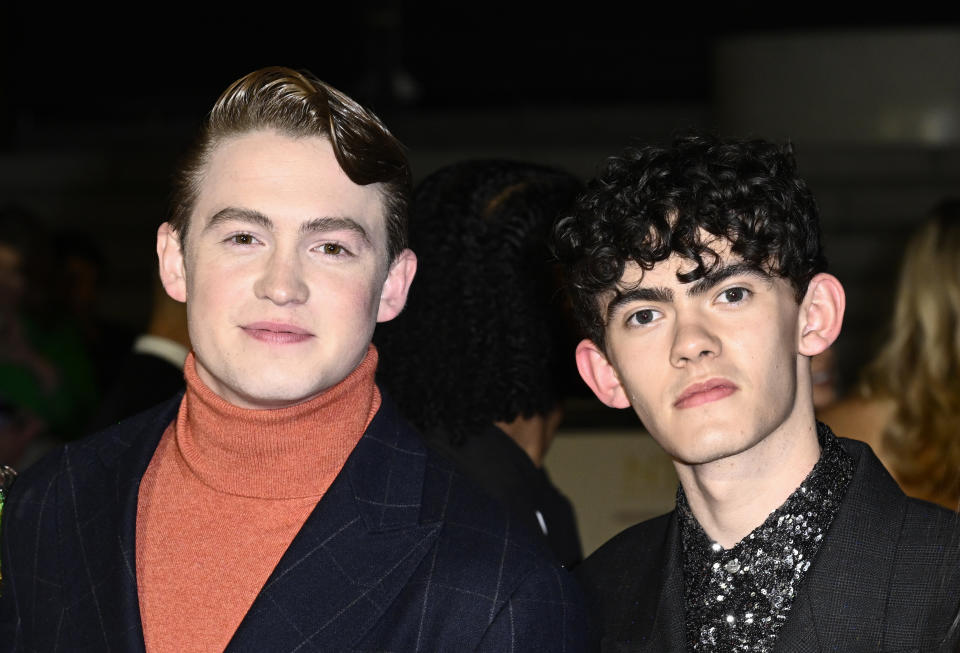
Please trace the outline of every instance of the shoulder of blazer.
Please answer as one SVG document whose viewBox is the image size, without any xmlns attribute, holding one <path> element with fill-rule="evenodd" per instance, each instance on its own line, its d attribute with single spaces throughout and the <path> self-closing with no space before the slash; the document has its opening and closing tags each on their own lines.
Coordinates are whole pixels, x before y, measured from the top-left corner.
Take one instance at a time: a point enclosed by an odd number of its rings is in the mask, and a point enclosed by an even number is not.
<svg viewBox="0 0 960 653">
<path fill-rule="evenodd" d="M 135 446 L 141 447 L 148 462 L 166 426 L 175 418 L 181 394 L 150 409 L 108 428 L 56 449 L 22 472 L 13 484 L 7 500 L 5 522 L 22 524 L 24 520 L 36 522 L 54 513 L 39 509 L 47 507 L 47 502 L 62 491 L 61 485 L 65 480 L 69 481 L 70 491 L 75 493 L 80 488 L 100 485 L 109 481 L 103 474 L 104 468 L 114 465 L 117 458 Z"/>
<path fill-rule="evenodd" d="M 423 588 L 433 588 L 413 602 L 425 601 L 425 614 L 418 627 L 426 633 L 448 630 L 454 613 L 461 629 L 459 647 L 474 649 L 467 632 L 483 638 L 483 645 L 495 650 L 509 649 L 528 650 L 530 645 L 540 643 L 544 650 L 561 650 L 561 642 L 573 642 L 586 631 L 582 599 L 571 575 L 561 568 L 541 540 L 528 534 L 525 527 L 512 521 L 507 508 L 458 472 L 451 461 L 425 445 L 419 433 L 400 416 L 385 393 L 381 407 L 364 437 L 374 439 L 381 454 L 406 462 L 390 482 L 392 488 L 401 483 L 413 484 L 414 453 L 422 466 L 418 522 L 422 525 L 434 524 L 438 527 L 436 541 L 409 589 L 416 595 Z M 580 650 L 572 644 L 567 644 L 567 650 Z"/>
<path fill-rule="evenodd" d="M 478 535 L 488 534 L 499 547 L 503 537 L 509 538 L 512 548 L 527 551 L 535 555 L 545 555 L 546 549 L 539 539 L 528 537 L 525 530 L 514 527 L 508 512 L 503 505 L 458 471 L 451 460 L 427 445 L 418 431 L 402 417 L 388 395 L 383 391 L 381 406 L 364 437 L 374 439 L 402 455 L 415 454 L 422 457 L 424 463 L 420 513 L 420 523 L 444 523 L 443 537 L 466 537 L 474 547 L 481 546 L 484 539 Z"/>
<path fill-rule="evenodd" d="M 960 559 L 960 515 L 930 502 L 906 496 L 867 444 L 859 441 L 839 438 L 844 447 L 855 459 L 857 467 L 854 483 L 849 491 L 854 510 L 865 511 L 870 507 L 875 515 L 897 519 L 900 523 L 897 530 L 891 529 L 892 535 L 897 538 L 899 547 L 919 548 L 929 548 L 937 551 L 939 555 L 955 561 Z"/>
<path fill-rule="evenodd" d="M 842 445 L 856 460 L 856 472 L 825 545 L 825 550 L 833 549 L 835 553 L 815 562 L 811 570 L 822 586 L 817 600 L 822 603 L 828 594 L 844 587 L 869 595 L 875 590 L 883 595 L 881 622 L 883 637 L 892 642 L 923 641 L 930 651 L 960 615 L 960 516 L 937 505 L 905 496 L 866 443 L 840 438 Z M 808 581 L 811 588 L 816 584 L 812 576 Z M 861 617 L 857 623 L 863 627 L 866 619 Z M 870 583 L 880 584 L 869 590 Z"/>
<path fill-rule="evenodd" d="M 148 450 L 151 456 L 164 431 L 171 422 L 175 420 L 184 392 L 180 392 L 167 400 L 89 436 L 72 445 L 73 455 L 79 458 L 94 455 L 100 459 L 103 464 L 111 464 L 131 447 L 139 446 Z"/>
<path fill-rule="evenodd" d="M 534 537 L 512 519 L 508 510 L 497 500 L 457 469 L 455 463 L 441 453 L 426 445 L 420 433 L 400 416 L 392 402 L 385 395 L 381 409 L 384 419 L 378 425 L 377 434 L 383 434 L 385 425 L 389 425 L 394 445 L 423 452 L 425 459 L 424 483 L 422 496 L 421 523 L 444 521 L 443 538 L 464 538 L 464 544 L 475 548 L 482 545 L 484 535 L 489 536 L 498 549 L 506 540 L 512 550 L 530 560 L 538 559 L 553 566 L 555 561 L 540 538 Z"/>
<path fill-rule="evenodd" d="M 631 573 L 642 572 L 644 568 L 657 569 L 661 568 L 663 560 L 653 554 L 662 550 L 672 522 L 675 518 L 675 510 L 671 512 L 640 523 L 626 529 L 609 540 L 587 558 L 576 570 L 577 577 L 587 584 L 604 583 L 623 574 L 629 569 Z"/>
<path fill-rule="evenodd" d="M 679 531 L 674 510 L 664 515 L 642 522 L 623 531 L 604 544 L 575 569 L 574 573 L 583 590 L 596 637 L 616 640 L 643 639 L 652 633 L 658 618 L 669 621 L 674 606 L 660 603 L 661 597 L 675 600 L 672 583 L 671 566 L 676 565 Z"/>
</svg>

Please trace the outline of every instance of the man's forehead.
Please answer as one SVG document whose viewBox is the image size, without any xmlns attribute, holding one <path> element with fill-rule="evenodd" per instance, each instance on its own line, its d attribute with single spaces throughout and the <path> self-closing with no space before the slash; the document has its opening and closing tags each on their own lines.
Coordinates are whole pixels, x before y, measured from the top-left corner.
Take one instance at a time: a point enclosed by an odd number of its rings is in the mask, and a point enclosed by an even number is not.
<svg viewBox="0 0 960 653">
<path fill-rule="evenodd" d="M 666 259 L 658 261 L 650 268 L 646 269 L 633 259 L 627 261 L 617 287 L 621 289 L 652 285 L 685 285 L 693 281 L 681 281 L 677 276 L 688 274 L 696 270 L 700 265 L 695 259 L 683 256 L 674 252 Z M 751 265 L 746 265 L 742 257 L 731 252 L 729 243 L 725 242 L 715 244 L 720 247 L 710 246 L 700 252 L 704 273 L 735 267 L 739 269 L 756 267 Z M 755 269 L 756 272 L 764 273 L 763 269 Z"/>
<path fill-rule="evenodd" d="M 329 140 L 321 136 L 294 137 L 269 130 L 258 130 L 223 139 L 214 146 L 199 178 L 198 199 L 190 219 L 203 229 L 226 207 L 236 207 L 262 213 L 275 222 L 282 218 L 299 223 L 324 218 L 346 218 L 363 223 L 372 234 L 386 229 L 386 198 L 381 184 L 360 185 L 353 182 L 340 166 Z"/>
</svg>

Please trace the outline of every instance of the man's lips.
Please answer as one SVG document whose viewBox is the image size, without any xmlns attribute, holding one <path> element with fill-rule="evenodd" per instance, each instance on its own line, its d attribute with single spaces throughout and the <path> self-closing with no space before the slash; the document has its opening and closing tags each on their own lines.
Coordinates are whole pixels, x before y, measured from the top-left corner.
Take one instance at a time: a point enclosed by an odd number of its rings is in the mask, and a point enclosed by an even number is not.
<svg viewBox="0 0 960 653">
<path fill-rule="evenodd" d="M 681 409 L 694 407 L 724 398 L 736 392 L 738 388 L 733 382 L 722 378 L 714 378 L 701 383 L 693 384 L 687 387 L 674 403 L 675 407 Z"/>
<path fill-rule="evenodd" d="M 245 333 L 258 340 L 274 344 L 287 344 L 303 342 L 313 337 L 312 333 L 294 325 L 276 322 L 256 322 L 241 326 Z"/>
</svg>

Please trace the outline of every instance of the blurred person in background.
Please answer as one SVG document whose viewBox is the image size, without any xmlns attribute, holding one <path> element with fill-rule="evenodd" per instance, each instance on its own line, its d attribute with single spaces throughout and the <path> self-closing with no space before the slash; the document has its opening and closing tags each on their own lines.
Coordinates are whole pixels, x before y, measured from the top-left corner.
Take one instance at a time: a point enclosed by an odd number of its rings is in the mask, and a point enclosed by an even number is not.
<svg viewBox="0 0 960 653">
<path fill-rule="evenodd" d="M 111 269 L 101 247 L 101 242 L 108 242 L 102 233 L 95 238 L 72 227 L 57 233 L 53 239 L 54 265 L 51 270 L 51 296 L 61 322 L 77 333 L 88 356 L 89 369 L 82 372 L 94 375 L 96 392 L 84 397 L 89 404 L 88 418 L 94 415 L 101 397 L 100 391 L 112 385 L 131 347 L 136 330 L 105 316 L 102 307 L 102 293 L 104 285 L 111 275 L 116 275 L 116 271 Z"/>
<path fill-rule="evenodd" d="M 822 410 L 834 404 L 838 399 L 838 388 L 839 382 L 838 365 L 836 355 L 832 346 L 821 353 L 811 358 L 811 379 L 813 394 L 813 403 L 816 410 Z"/>
<path fill-rule="evenodd" d="M 874 359 L 864 370 L 861 383 L 854 394 L 819 414 L 819 418 L 836 430 L 867 442 L 907 494 L 957 510 L 960 503 L 960 199 L 948 199 L 939 204 L 909 241 L 901 268 L 889 336 Z"/>
<path fill-rule="evenodd" d="M 34 218 L 18 208 L 6 207 L 0 215 L 0 463 L 13 464 L 18 463 L 27 447 L 46 427 L 46 420 L 41 417 L 44 399 L 53 393 L 58 383 L 58 377 L 52 364 L 37 350 L 26 333 L 23 303 L 28 291 L 28 265 L 37 246 L 35 233 L 25 225 Z"/>
<path fill-rule="evenodd" d="M 418 252 L 418 274 L 403 314 L 378 329 L 374 339 L 382 354 L 379 378 L 405 415 L 425 436 L 429 444 L 451 458 L 461 472 L 505 504 L 529 531 L 543 537 L 560 562 L 568 567 L 580 561 L 582 552 L 571 503 L 553 486 L 542 464 L 562 417 L 561 402 L 565 381 L 576 374 L 570 352 L 574 343 L 564 314 L 546 240 L 554 218 L 572 202 L 582 184 L 566 172 L 531 164 L 500 160 L 480 160 L 452 164 L 430 175 L 415 190 L 410 221 L 411 247 Z"/>
<path fill-rule="evenodd" d="M 0 439 L 0 461 L 22 468 L 57 441 L 69 440 L 78 435 L 96 399 L 96 381 L 90 359 L 80 335 L 63 316 L 60 306 L 52 298 L 51 288 L 56 267 L 45 231 L 37 216 L 22 208 L 9 206 L 0 211 L 0 402 L 3 424 Z"/>
<path fill-rule="evenodd" d="M 137 337 L 104 397 L 93 423 L 94 429 L 104 428 L 166 400 L 185 387 L 183 370 L 190 348 L 186 308 L 185 304 L 173 300 L 165 291 L 159 279 L 155 274 L 153 282 L 153 295 L 150 319 L 146 331 Z"/>
</svg>

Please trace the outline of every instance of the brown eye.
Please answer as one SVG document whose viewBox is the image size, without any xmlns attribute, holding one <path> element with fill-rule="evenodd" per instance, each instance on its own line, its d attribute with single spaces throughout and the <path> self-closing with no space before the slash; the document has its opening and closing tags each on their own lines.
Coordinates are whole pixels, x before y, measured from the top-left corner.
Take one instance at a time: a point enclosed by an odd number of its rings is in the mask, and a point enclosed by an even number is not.
<svg viewBox="0 0 960 653">
<path fill-rule="evenodd" d="M 255 240 L 252 235 L 248 234 L 236 234 L 231 238 L 234 243 L 241 245 L 249 245 L 253 244 Z"/>
<path fill-rule="evenodd" d="M 662 316 L 661 312 L 655 309 L 642 309 L 628 316 L 628 324 L 636 326 L 639 325 L 647 325 L 652 323 L 659 318 L 658 317 Z"/>
<path fill-rule="evenodd" d="M 341 245 L 334 243 L 327 243 L 322 246 L 323 253 L 333 255 L 339 255 L 343 253 L 344 249 Z"/>
<path fill-rule="evenodd" d="M 736 287 L 726 290 L 722 293 L 724 302 L 727 303 L 733 304 L 741 302 L 748 296 L 749 292 L 746 288 Z"/>
<path fill-rule="evenodd" d="M 641 324 L 645 324 L 650 323 L 653 319 L 653 313 L 650 309 L 646 309 L 637 312 L 634 317 L 637 322 Z"/>
</svg>

